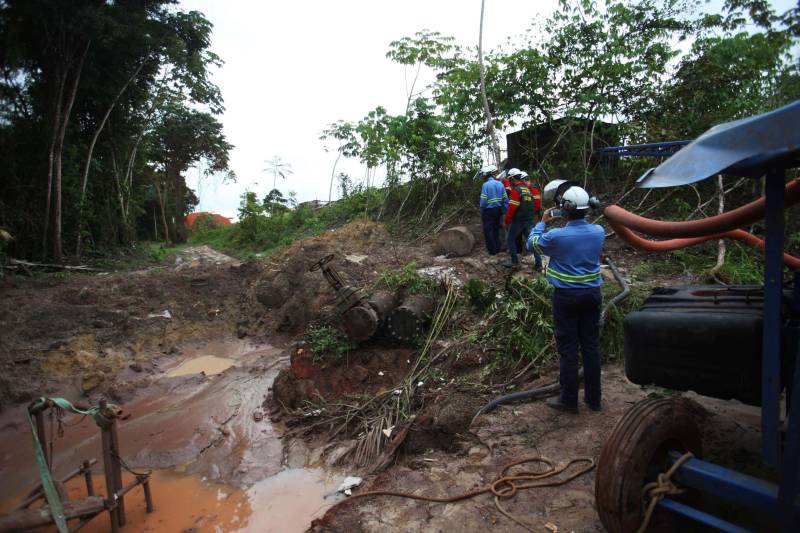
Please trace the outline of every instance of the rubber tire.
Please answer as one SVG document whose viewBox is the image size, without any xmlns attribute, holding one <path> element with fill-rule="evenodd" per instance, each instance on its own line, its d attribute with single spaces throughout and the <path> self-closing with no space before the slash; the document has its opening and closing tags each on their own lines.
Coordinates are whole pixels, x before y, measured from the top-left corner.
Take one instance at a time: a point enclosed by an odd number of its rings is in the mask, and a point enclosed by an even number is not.
<svg viewBox="0 0 800 533">
<path fill-rule="evenodd" d="M 666 451 L 671 450 L 682 452 L 690 451 L 699 458 L 702 451 L 700 433 L 694 416 L 703 410 L 694 402 L 684 399 L 649 399 L 637 403 L 619 420 L 606 442 L 599 458 L 595 482 L 595 496 L 598 514 L 606 530 L 613 533 L 635 533 L 641 525 L 644 515 L 642 489 L 645 483 L 652 480 L 653 471 L 662 472 L 666 469 Z"/>
</svg>

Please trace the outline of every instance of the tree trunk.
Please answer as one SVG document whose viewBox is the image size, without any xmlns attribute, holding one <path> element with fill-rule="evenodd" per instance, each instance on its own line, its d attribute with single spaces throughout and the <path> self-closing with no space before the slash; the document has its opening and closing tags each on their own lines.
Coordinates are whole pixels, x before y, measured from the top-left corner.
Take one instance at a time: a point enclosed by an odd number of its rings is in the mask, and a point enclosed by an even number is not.
<svg viewBox="0 0 800 533">
<path fill-rule="evenodd" d="M 118 231 L 118 243 L 126 245 L 132 241 L 132 237 L 127 217 L 127 213 L 125 184 L 120 174 L 116 152 L 112 147 L 110 153 L 112 168 L 112 173 L 116 185 L 120 224 L 116 227 L 121 229 L 121 235 Z"/>
<path fill-rule="evenodd" d="M 480 27 L 479 32 L 478 55 L 480 83 L 481 93 L 485 117 L 487 124 L 487 133 L 490 139 L 495 159 L 495 164 L 499 166 L 501 161 L 500 150 L 493 125 L 493 121 L 486 93 L 484 63 L 483 65 L 482 42 L 483 27 L 485 0 L 482 0 L 481 5 Z"/>
<path fill-rule="evenodd" d="M 329 196 L 328 203 L 331 203 L 332 199 L 332 190 L 335 177 L 335 173 L 336 167 L 341 156 L 341 151 L 338 151 L 338 154 L 333 166 L 332 170 L 331 179 L 329 187 Z M 369 185 L 367 181 L 367 188 L 369 188 Z"/>
<path fill-rule="evenodd" d="M 182 243 L 186 241 L 186 232 L 184 220 L 185 218 L 184 214 L 186 195 L 186 185 L 179 169 L 174 167 L 168 167 L 170 182 L 173 187 L 173 241 L 176 243 Z"/>
<path fill-rule="evenodd" d="M 48 167 L 47 184 L 46 201 L 42 240 L 42 257 L 47 258 L 47 239 L 50 228 L 50 217 L 52 197 L 55 150 L 59 131 L 64 89 L 66 82 L 66 74 L 58 74 L 58 88 L 53 95 L 52 110 L 52 134 L 48 154 Z"/>
<path fill-rule="evenodd" d="M 725 239 L 719 239 L 718 244 L 717 262 L 710 272 L 711 277 L 716 277 L 725 262 L 726 250 Z M 720 173 L 717 177 L 717 184 L 719 201 L 718 206 L 718 214 L 722 214 L 724 211 L 724 199 L 725 193 L 723 179 L 722 175 Z"/>
<path fill-rule="evenodd" d="M 166 196 L 165 192 L 161 186 L 160 179 L 157 174 L 153 174 L 153 182 L 161 214 L 162 223 L 162 227 L 164 234 L 164 240 L 166 244 L 170 242 L 165 206 L 166 200 Z"/>
<path fill-rule="evenodd" d="M 63 112 L 61 116 L 60 129 L 56 145 L 53 184 L 53 221 L 52 254 L 54 260 L 60 262 L 62 258 L 61 222 L 62 204 L 61 192 L 62 184 L 62 154 L 65 135 L 81 74 L 84 61 L 88 52 L 91 41 L 87 41 L 74 72 L 69 95 Z"/>
<path fill-rule="evenodd" d="M 93 155 L 93 151 L 98 138 L 104 127 L 112 111 L 127 88 L 138 75 L 146 62 L 145 59 L 135 70 L 118 92 L 112 101 L 98 126 L 95 131 L 89 146 L 88 152 L 81 183 L 81 193 L 79 207 L 77 229 L 76 256 L 80 257 L 81 252 L 82 230 L 82 216 L 84 207 L 89 170 Z"/>
</svg>

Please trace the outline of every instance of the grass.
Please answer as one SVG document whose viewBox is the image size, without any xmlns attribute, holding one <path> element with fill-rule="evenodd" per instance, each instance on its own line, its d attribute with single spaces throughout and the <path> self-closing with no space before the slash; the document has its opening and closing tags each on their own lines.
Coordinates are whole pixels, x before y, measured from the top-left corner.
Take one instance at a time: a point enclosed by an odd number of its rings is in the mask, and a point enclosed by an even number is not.
<svg viewBox="0 0 800 533">
<path fill-rule="evenodd" d="M 758 251 L 735 242 L 728 242 L 726 259 L 725 263 L 719 272 L 719 277 L 727 283 L 734 284 L 754 284 L 758 285 L 763 284 L 763 274 L 764 262 L 763 255 Z"/>
<path fill-rule="evenodd" d="M 331 364 L 337 364 L 348 357 L 349 352 L 357 348 L 357 344 L 351 340 L 342 331 L 330 326 L 311 325 L 306 332 L 306 340 L 310 348 L 314 363 L 322 365 Z"/>
<path fill-rule="evenodd" d="M 416 262 L 412 261 L 399 268 L 385 269 L 375 283 L 375 289 L 384 289 L 394 291 L 401 291 L 405 294 L 418 294 L 430 297 L 435 296 L 439 288 L 439 282 L 427 276 L 420 274 L 416 269 Z"/>
</svg>

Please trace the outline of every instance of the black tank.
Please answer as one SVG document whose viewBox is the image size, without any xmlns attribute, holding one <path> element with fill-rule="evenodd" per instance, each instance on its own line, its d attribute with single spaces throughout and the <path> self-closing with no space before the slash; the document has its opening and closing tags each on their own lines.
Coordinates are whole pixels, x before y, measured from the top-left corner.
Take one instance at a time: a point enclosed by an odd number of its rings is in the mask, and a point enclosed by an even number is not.
<svg viewBox="0 0 800 533">
<path fill-rule="evenodd" d="M 687 391 L 692 390 L 699 394 L 724 399 L 737 399 L 750 405 L 761 405 L 761 354 L 762 348 L 763 290 L 761 286 L 722 287 L 712 286 L 690 286 L 655 289 L 639 310 L 629 314 L 624 320 L 626 376 L 633 382 L 642 385 L 652 384 L 668 388 Z M 784 328 L 784 339 L 792 339 L 795 333 Z"/>
</svg>

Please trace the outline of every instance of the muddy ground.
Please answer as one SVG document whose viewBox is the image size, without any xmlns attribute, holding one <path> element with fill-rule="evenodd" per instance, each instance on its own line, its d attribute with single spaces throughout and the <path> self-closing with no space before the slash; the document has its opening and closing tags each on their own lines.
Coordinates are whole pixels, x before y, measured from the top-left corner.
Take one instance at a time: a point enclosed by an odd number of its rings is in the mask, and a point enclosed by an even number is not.
<svg viewBox="0 0 800 533">
<path fill-rule="evenodd" d="M 479 238 L 471 256 L 454 258 L 438 255 L 432 238 L 410 242 L 392 238 L 380 224 L 358 221 L 295 244 L 256 262 L 242 263 L 206 248 L 189 248 L 167 264 L 135 272 L 0 279 L 0 459 L 0 509 L 6 510 L 35 480 L 35 472 L 21 407 L 37 395 L 58 395 L 88 406 L 105 396 L 122 405 L 125 415 L 120 425 L 123 456 L 132 469 L 158 469 L 154 487 L 158 506 L 159 485 L 168 493 L 166 508 L 146 517 L 140 505 L 128 531 L 303 531 L 482 531 L 526 531 L 498 512 L 491 497 L 484 495 L 458 503 L 440 505 L 386 497 L 345 503 L 322 515 L 337 498 L 328 498 L 345 474 L 365 477 L 361 490 L 396 490 L 443 497 L 472 490 L 493 480 L 504 463 L 538 454 L 560 465 L 576 457 L 596 458 L 615 422 L 636 401 L 665 391 L 643 389 L 628 382 L 617 358 L 606 365 L 603 380 L 606 410 L 598 414 L 584 409 L 578 416 L 558 415 L 538 401 L 506 406 L 471 421 L 476 410 L 500 391 L 478 386 L 490 355 L 467 343 L 459 356 L 443 361 L 441 383 L 391 464 L 377 474 L 346 461 L 347 442 L 327 442 L 323 430 L 299 436 L 284 425 L 294 421 L 283 405 L 269 401 L 276 376 L 290 374 L 303 347 L 296 343 L 309 323 L 332 316 L 333 294 L 319 272 L 308 272 L 309 265 L 332 252 L 345 283 L 368 288 L 384 269 L 399 267 L 413 260 L 426 275 L 465 281 L 474 276 L 501 287 L 508 273 L 500 265 L 507 257 L 486 258 Z M 502 504 L 508 512 L 526 519 L 536 531 L 603 531 L 593 503 L 594 471 L 562 486 L 524 491 Z M 415 349 L 380 339 L 363 345 L 345 367 L 312 370 L 319 390 L 330 396 L 386 390 L 403 381 Z M 737 404 L 694 397 L 709 411 L 702 425 L 706 455 L 724 464 L 747 465 L 757 462 L 758 410 Z M 97 432 L 92 421 L 72 417 L 62 439 L 56 439 L 56 462 L 63 472 L 97 451 Z M 626 277 L 643 258 L 610 240 L 607 246 Z M 518 389 L 555 381 L 557 370 L 524 374 Z M 648 284 L 691 281 L 660 276 Z M 94 531 L 105 531 L 105 519 L 97 519 Z M 535 275 L 527 264 L 520 276 Z"/>
</svg>

